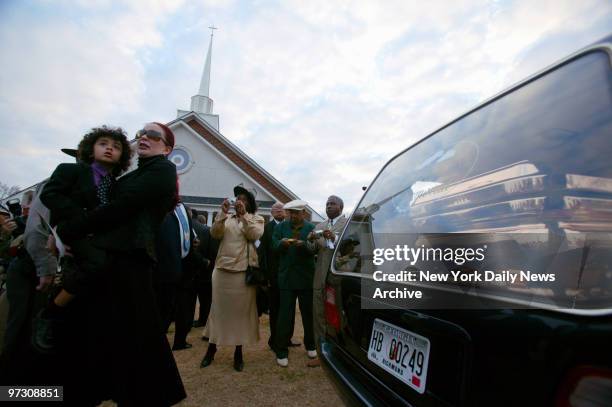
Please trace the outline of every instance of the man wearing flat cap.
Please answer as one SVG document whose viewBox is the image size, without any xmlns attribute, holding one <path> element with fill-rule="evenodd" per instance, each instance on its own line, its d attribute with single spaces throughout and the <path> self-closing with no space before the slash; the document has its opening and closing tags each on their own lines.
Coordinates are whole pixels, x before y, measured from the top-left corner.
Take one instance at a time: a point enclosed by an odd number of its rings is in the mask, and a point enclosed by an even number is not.
<svg viewBox="0 0 612 407">
<path fill-rule="evenodd" d="M 326 214 L 328 218 L 316 225 L 315 231 L 322 231 L 322 234 L 318 237 L 312 232 L 308 237 L 307 244 L 309 248 L 317 253 L 317 259 L 314 278 L 313 289 L 313 300 L 314 326 L 315 342 L 325 333 L 325 320 L 323 300 L 324 296 L 325 279 L 330 265 L 337 239 L 339 235 L 345 227 L 347 220 L 346 216 L 342 214 L 344 204 L 342 199 L 334 195 L 328 197 L 326 204 Z M 308 365 L 312 367 L 318 366 L 318 360 L 311 360 Z"/>
<path fill-rule="evenodd" d="M 275 349 L 278 365 L 285 368 L 288 364 L 288 343 L 290 339 L 291 326 L 295 312 L 296 297 L 299 303 L 304 331 L 304 344 L 309 358 L 316 358 L 316 353 L 312 321 L 312 291 L 315 265 L 314 258 L 314 251 L 306 245 L 306 239 L 314 228 L 313 224 L 305 220 L 307 203 L 300 200 L 295 200 L 285 204 L 284 208 L 287 212 L 289 219 L 282 222 L 275 227 L 272 239 L 273 247 L 279 254 L 278 286 L 280 293 L 280 302 L 275 341 Z"/>
<path fill-rule="evenodd" d="M 269 282 L 268 292 L 269 310 L 269 318 L 270 336 L 268 342 L 269 347 L 273 350 L 279 309 L 280 305 L 280 294 L 278 286 L 278 280 L 279 258 L 278 252 L 273 249 L 272 241 L 272 237 L 275 227 L 285 219 L 284 203 L 277 202 L 272 205 L 271 210 L 272 219 L 265 225 L 264 232 L 260 240 L 260 244 L 257 250 L 260 263 L 260 267 L 264 272 Z M 291 341 L 288 346 L 293 347 L 302 345 L 299 343 Z M 293 337 L 293 331 L 294 321 L 291 325 L 289 336 Z"/>
</svg>

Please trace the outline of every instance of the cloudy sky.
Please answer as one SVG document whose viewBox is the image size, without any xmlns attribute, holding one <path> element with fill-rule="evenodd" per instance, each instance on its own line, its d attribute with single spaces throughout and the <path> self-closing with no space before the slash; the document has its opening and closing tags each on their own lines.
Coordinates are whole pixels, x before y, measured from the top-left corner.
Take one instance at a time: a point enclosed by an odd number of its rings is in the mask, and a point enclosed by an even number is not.
<svg viewBox="0 0 612 407">
<path fill-rule="evenodd" d="M 390 157 L 488 97 L 579 48 L 608 34 L 612 27 L 612 2 L 604 0 L 470 1 L 410 1 L 280 0 L 276 1 L 190 0 L 125 1 L 95 0 L 1 0 L 0 5 L 0 141 L 0 182 L 25 187 L 46 178 L 57 164 L 67 159 L 58 148 L 74 146 L 87 129 L 102 124 L 122 126 L 131 135 L 148 120 L 172 121 L 178 108 L 187 110 L 191 96 L 197 92 L 212 24 L 220 28 L 214 34 L 211 92 L 222 133 L 297 194 L 322 213 L 325 199 L 332 192 L 345 198 L 346 207 L 352 208 L 361 196 L 361 185 L 367 185 Z"/>
</svg>

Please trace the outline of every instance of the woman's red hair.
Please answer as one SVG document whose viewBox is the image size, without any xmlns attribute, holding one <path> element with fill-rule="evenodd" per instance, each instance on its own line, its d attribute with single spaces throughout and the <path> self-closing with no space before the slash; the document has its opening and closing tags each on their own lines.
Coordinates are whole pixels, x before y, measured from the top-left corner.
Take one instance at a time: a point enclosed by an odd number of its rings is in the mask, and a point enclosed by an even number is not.
<svg viewBox="0 0 612 407">
<path fill-rule="evenodd" d="M 164 124 L 157 122 L 152 122 L 162 128 L 165 134 L 164 134 L 167 145 L 173 149 L 175 144 L 175 138 L 174 134 L 170 128 Z"/>
<path fill-rule="evenodd" d="M 164 132 L 164 137 L 166 141 L 167 145 L 173 149 L 175 144 L 175 138 L 174 134 L 170 128 L 164 124 L 157 122 L 151 122 L 162 128 Z M 175 193 L 173 199 L 173 204 L 172 208 L 173 210 L 180 201 L 179 196 L 179 187 L 180 189 L 178 173 L 176 179 L 176 184 Z"/>
</svg>

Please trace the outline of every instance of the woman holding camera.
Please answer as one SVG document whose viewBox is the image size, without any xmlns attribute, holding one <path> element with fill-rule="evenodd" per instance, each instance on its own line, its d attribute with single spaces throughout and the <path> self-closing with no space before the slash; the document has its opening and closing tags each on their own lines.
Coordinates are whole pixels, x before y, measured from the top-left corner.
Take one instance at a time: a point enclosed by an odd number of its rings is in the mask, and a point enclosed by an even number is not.
<svg viewBox="0 0 612 407">
<path fill-rule="evenodd" d="M 244 366 L 242 351 L 242 346 L 256 343 L 259 339 L 258 318 L 256 300 L 256 288 L 245 284 L 245 273 L 248 265 L 258 267 L 257 248 L 252 244 L 262 236 L 264 229 L 264 219 L 255 213 L 257 208 L 254 194 L 239 185 L 234 188 L 235 202 L 235 213 L 229 214 L 230 200 L 226 198 L 222 205 L 220 214 L 215 218 L 211 231 L 212 238 L 221 240 L 212 277 L 212 304 L 204 333 L 209 339 L 209 346 L 200 367 L 207 367 L 212 363 L 218 345 L 226 345 L 235 346 L 233 367 L 237 371 L 242 371 Z"/>
</svg>

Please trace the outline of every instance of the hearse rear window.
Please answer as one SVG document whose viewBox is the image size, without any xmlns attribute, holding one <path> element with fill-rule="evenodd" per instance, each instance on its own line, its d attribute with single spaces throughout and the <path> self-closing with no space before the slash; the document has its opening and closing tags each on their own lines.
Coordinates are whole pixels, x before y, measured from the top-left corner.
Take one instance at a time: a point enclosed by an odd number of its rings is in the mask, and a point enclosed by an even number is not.
<svg viewBox="0 0 612 407">
<path fill-rule="evenodd" d="M 559 258 L 569 254 L 578 260 L 578 265 L 565 271 L 571 284 L 561 293 L 545 293 L 541 295 L 567 295 L 596 307 L 598 301 L 612 299 L 612 264 L 610 257 L 612 242 L 612 78 L 609 55 L 602 51 L 593 51 L 569 62 L 478 109 L 418 143 L 389 162 L 377 177 L 359 204 L 336 252 L 334 266 L 336 272 L 372 273 L 371 261 L 373 248 L 388 246 L 391 241 L 415 247 L 427 236 L 450 234 L 482 234 L 486 236 L 507 236 L 518 251 L 527 247 L 540 263 L 540 267 L 559 266 Z M 519 234 L 529 234 L 532 239 L 516 239 Z"/>
</svg>

